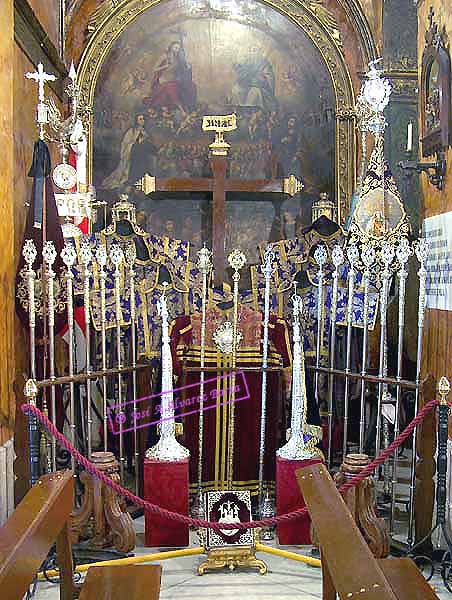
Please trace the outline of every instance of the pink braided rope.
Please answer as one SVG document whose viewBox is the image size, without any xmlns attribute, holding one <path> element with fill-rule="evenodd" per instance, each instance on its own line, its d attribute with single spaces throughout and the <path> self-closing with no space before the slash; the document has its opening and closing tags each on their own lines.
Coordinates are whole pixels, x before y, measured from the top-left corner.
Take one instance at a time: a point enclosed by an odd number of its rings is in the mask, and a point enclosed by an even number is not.
<svg viewBox="0 0 452 600">
<path fill-rule="evenodd" d="M 137 496 L 114 481 L 96 468 L 94 464 L 84 457 L 41 411 L 35 405 L 25 404 L 20 408 L 24 414 L 33 414 L 43 426 L 57 441 L 63 447 L 75 458 L 76 462 L 84 467 L 87 471 L 121 496 L 151 512 L 156 513 L 163 517 L 197 528 L 209 528 L 215 530 L 264 528 L 291 521 L 307 514 L 307 507 L 301 508 L 279 516 L 258 521 L 226 524 L 191 518 L 185 515 L 173 512 L 151 503 Z M 338 491 L 342 494 L 358 484 L 368 476 L 388 458 L 410 435 L 413 431 L 434 408 L 440 401 L 432 400 L 424 406 L 406 428 L 391 444 L 382 454 L 366 467 L 356 476 L 340 487 Z"/>
</svg>

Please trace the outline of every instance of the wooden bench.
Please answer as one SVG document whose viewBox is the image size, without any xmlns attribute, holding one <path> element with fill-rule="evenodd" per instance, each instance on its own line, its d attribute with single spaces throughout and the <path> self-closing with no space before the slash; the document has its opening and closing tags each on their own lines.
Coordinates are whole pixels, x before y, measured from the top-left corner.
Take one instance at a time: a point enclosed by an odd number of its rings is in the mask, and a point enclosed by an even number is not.
<svg viewBox="0 0 452 600">
<path fill-rule="evenodd" d="M 56 540 L 57 556 L 60 572 L 60 600 L 71 600 L 80 595 L 81 600 L 145 600 L 159 600 L 161 569 L 160 565 L 140 565 L 93 567 L 89 570 L 84 584 L 81 588 L 73 584 L 73 571 L 72 552 L 68 524 L 73 507 L 74 489 L 73 473 L 69 471 L 62 471 L 41 477 L 39 481 L 27 494 L 0 531 L 0 597 L 10 600 L 22 600 L 51 548 Z"/>
<path fill-rule="evenodd" d="M 321 549 L 323 580 L 323 600 L 336 600 L 336 593 L 343 600 L 439 600 L 437 596 L 421 574 L 411 559 L 403 558 L 375 559 L 327 470 L 323 464 L 315 464 L 299 470 L 297 474 L 298 483 L 308 507 Z"/>
</svg>

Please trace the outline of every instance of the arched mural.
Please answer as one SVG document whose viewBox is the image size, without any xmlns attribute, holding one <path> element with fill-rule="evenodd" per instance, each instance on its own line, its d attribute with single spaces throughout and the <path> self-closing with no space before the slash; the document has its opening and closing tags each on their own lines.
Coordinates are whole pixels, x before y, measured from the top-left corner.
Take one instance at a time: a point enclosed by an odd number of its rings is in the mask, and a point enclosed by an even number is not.
<svg viewBox="0 0 452 600">
<path fill-rule="evenodd" d="M 282 198 L 229 194 L 227 200 L 227 250 L 233 246 L 255 248 L 255 244 L 279 237 L 293 237 L 301 226 L 311 222 L 311 201 L 327 190 L 335 202 L 339 221 L 344 222 L 355 181 L 354 89 L 358 62 L 352 58 L 352 71 L 348 66 L 353 38 L 361 40 L 353 46 L 356 56 L 367 56 L 367 45 L 349 25 L 344 12 L 338 19 L 322 2 L 291 0 L 197 0 L 191 3 L 180 0 L 129 0 L 111 4 L 109 0 L 88 11 L 87 40 L 78 68 L 83 101 L 93 109 L 88 134 L 88 183 L 95 182 L 99 199 L 112 204 L 123 191 L 132 192 L 131 181 L 145 169 L 158 176 L 204 176 L 209 173 L 208 146 L 213 139 L 200 131 L 201 115 L 237 112 L 239 130 L 228 135 L 231 146 L 229 175 L 248 180 L 266 176 L 279 177 L 291 172 L 303 178 L 304 192 L 281 205 Z M 134 201 L 144 210 L 143 225 L 154 232 L 187 238 L 197 245 L 212 242 L 205 233 L 211 231 L 212 202 L 209 192 L 192 194 L 155 194 L 147 198 L 134 195 Z M 329 5 L 338 7 L 356 0 L 327 0 Z M 75 28 L 68 38 L 74 40 L 80 35 Z M 280 214 L 283 227 L 276 227 Z"/>
<path fill-rule="evenodd" d="M 211 140 L 201 129 L 202 115 L 238 113 L 238 130 L 227 137 L 230 144 L 230 175 L 239 178 L 283 177 L 293 174 L 301 178 L 305 187 L 302 194 L 285 202 L 283 209 L 287 237 L 293 236 L 297 227 L 309 224 L 311 202 L 322 192 L 335 193 L 335 98 L 332 81 L 320 54 L 301 29 L 271 8 L 253 0 L 218 2 L 218 9 L 195 2 L 173 0 L 144 12 L 124 30 L 113 46 L 98 78 L 94 107 L 94 182 L 99 196 L 111 203 L 122 192 L 131 193 L 134 182 L 147 172 L 160 177 L 209 176 L 208 145 Z M 199 198 L 163 202 L 146 199 L 142 204 L 154 232 L 189 237 L 196 243 L 203 241 Z M 228 204 L 231 244 L 243 245 L 243 238 L 256 226 L 256 239 L 250 243 L 265 241 L 269 237 L 274 213 L 272 205 L 267 203 L 232 199 Z M 173 219 L 176 206 L 179 218 Z"/>
</svg>

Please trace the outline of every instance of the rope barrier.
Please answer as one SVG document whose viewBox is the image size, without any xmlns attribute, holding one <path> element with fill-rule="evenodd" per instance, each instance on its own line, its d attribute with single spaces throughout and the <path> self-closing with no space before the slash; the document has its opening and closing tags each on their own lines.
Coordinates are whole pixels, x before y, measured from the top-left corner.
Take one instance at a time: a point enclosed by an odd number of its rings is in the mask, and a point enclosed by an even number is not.
<svg viewBox="0 0 452 600">
<path fill-rule="evenodd" d="M 308 513 L 307 507 L 298 509 L 286 514 L 256 521 L 237 523 L 220 523 L 191 518 L 185 515 L 173 512 L 151 503 L 137 496 L 117 483 L 101 472 L 85 457 L 74 447 L 64 435 L 60 433 L 50 420 L 35 406 L 30 404 L 25 404 L 21 407 L 23 414 L 33 414 L 41 424 L 57 441 L 62 446 L 73 456 L 77 463 L 83 466 L 87 471 L 121 496 L 149 511 L 171 520 L 177 521 L 196 528 L 206 528 L 218 530 L 264 528 L 287 522 L 301 517 Z M 390 445 L 385 451 L 358 474 L 338 489 L 341 495 L 357 485 L 384 463 L 387 458 L 410 436 L 413 431 L 434 408 L 438 405 L 439 401 L 435 399 L 426 404 L 406 428 Z"/>
</svg>

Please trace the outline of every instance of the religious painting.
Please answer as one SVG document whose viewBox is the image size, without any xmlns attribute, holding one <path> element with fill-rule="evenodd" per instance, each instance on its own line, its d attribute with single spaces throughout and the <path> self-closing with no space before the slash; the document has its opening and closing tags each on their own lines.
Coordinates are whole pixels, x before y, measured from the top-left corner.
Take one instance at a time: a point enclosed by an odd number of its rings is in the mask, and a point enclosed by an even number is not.
<svg viewBox="0 0 452 600">
<path fill-rule="evenodd" d="M 209 192 L 155 193 L 145 197 L 134 190 L 134 183 L 146 173 L 159 177 L 211 177 L 208 146 L 213 140 L 213 133 L 202 133 L 202 116 L 236 113 L 238 128 L 225 136 L 230 144 L 228 176 L 241 179 L 278 178 L 293 174 L 302 180 L 305 189 L 292 199 L 281 195 L 276 202 L 272 195 L 228 193 L 226 209 L 226 251 L 238 246 L 249 254 L 250 263 L 258 261 L 257 244 L 291 235 L 311 222 L 311 204 L 324 191 L 334 198 L 335 182 L 335 94 L 328 70 L 320 54 L 304 32 L 287 17 L 265 4 L 255 0 L 204 1 L 170 0 L 145 11 L 129 25 L 115 42 L 104 64 L 97 84 L 94 111 L 94 139 L 93 176 L 99 199 L 114 203 L 121 193 L 128 193 L 143 212 L 144 225 L 151 233 L 180 237 L 199 247 L 203 242 L 210 244 L 211 198 Z"/>
<path fill-rule="evenodd" d="M 451 63 L 445 31 L 439 28 L 434 21 L 434 11 L 430 10 L 430 26 L 425 35 L 426 43 L 422 58 L 421 87 L 421 114 L 422 150 L 423 156 L 428 157 L 449 147 L 450 143 L 451 93 Z"/>
<path fill-rule="evenodd" d="M 212 491 L 205 494 L 205 505 L 207 520 L 209 521 L 229 524 L 239 522 L 243 523 L 252 521 L 251 508 L 251 500 L 250 491 Z M 253 529 L 226 529 L 216 531 L 208 528 L 207 533 L 206 545 L 208 549 L 229 546 L 238 546 L 254 545 Z"/>
</svg>

